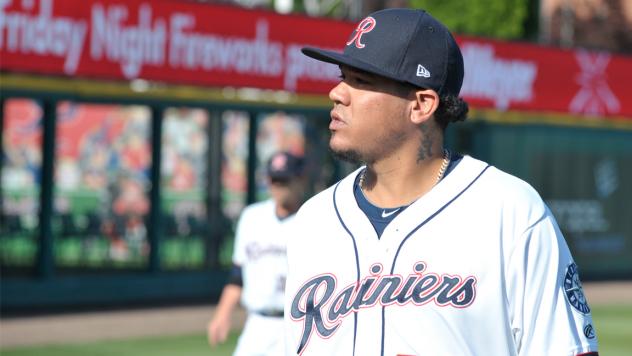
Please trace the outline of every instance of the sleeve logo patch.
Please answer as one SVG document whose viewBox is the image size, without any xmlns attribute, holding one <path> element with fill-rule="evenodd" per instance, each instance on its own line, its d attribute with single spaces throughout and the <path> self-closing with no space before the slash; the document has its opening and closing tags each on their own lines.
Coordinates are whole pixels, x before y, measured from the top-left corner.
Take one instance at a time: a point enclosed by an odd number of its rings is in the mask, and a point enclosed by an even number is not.
<svg viewBox="0 0 632 356">
<path fill-rule="evenodd" d="M 564 291 L 567 301 L 578 311 L 583 314 L 589 314 L 590 310 L 585 297 L 580 280 L 576 263 L 572 263 L 567 267 L 563 285 Z"/>
<path fill-rule="evenodd" d="M 584 327 L 583 331 L 585 336 L 589 339 L 594 339 L 595 337 L 595 331 L 593 326 L 591 325 L 593 324 L 588 324 Z"/>
</svg>

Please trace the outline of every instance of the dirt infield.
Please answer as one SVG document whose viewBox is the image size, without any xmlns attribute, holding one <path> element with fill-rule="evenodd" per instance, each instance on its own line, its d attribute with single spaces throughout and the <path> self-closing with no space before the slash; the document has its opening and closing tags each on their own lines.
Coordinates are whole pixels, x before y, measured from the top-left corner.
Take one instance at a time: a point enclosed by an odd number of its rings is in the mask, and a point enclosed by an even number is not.
<svg viewBox="0 0 632 356">
<path fill-rule="evenodd" d="M 7 348 L 24 345 L 36 345 L 53 344 L 74 342 L 78 343 L 102 340 L 132 338 L 138 337 L 203 333 L 214 309 L 213 305 L 170 307 L 100 312 L 86 312 L 74 314 L 50 315 L 0 319 L 0 348 Z M 584 288 L 589 302 L 594 305 L 601 304 L 632 304 L 632 282 L 601 282 L 597 283 L 585 283 Z M 241 328 L 245 319 L 245 314 L 243 310 L 239 310 L 233 317 L 233 326 L 236 330 Z"/>
<path fill-rule="evenodd" d="M 206 325 L 215 310 L 213 305 L 201 306 L 148 308 L 143 309 L 97 312 L 81 312 L 83 313 L 24 317 L 0 319 L 0 348 L 6 348 L 25 345 L 35 345 L 56 344 L 74 342 L 80 343 L 93 341 L 153 336 L 188 334 L 205 332 Z M 245 319 L 245 312 L 240 309 L 233 317 L 233 325 L 235 329 L 242 327 Z"/>
</svg>

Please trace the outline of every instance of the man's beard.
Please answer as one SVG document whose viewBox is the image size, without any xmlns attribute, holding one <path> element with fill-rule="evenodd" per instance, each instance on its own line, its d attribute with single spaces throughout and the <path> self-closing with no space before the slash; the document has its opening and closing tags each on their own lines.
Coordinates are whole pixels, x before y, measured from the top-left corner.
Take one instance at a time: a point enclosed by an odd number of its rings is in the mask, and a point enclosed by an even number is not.
<svg viewBox="0 0 632 356">
<path fill-rule="evenodd" d="M 335 150 L 330 147 L 329 149 L 332 154 L 336 159 L 340 160 L 354 164 L 363 164 L 367 162 L 361 155 L 358 151 L 352 150 Z"/>
</svg>

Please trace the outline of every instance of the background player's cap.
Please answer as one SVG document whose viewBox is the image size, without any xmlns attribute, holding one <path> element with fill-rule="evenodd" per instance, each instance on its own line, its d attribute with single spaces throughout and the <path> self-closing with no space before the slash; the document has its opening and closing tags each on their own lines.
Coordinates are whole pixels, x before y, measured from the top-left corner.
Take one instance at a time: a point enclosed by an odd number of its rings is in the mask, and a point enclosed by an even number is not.
<svg viewBox="0 0 632 356">
<path fill-rule="evenodd" d="M 402 9 L 387 9 L 372 13 L 361 21 L 350 35 L 343 53 L 308 47 L 302 49 L 303 54 L 321 61 L 348 66 L 422 88 L 435 90 L 438 94 L 451 94 L 458 96 L 462 85 L 464 70 L 462 54 L 455 40 L 446 27 L 424 10 Z"/>
<path fill-rule="evenodd" d="M 288 152 L 279 152 L 272 155 L 268 162 L 267 167 L 268 176 L 273 180 L 287 180 L 302 175 L 304 162 L 303 158 Z"/>
</svg>

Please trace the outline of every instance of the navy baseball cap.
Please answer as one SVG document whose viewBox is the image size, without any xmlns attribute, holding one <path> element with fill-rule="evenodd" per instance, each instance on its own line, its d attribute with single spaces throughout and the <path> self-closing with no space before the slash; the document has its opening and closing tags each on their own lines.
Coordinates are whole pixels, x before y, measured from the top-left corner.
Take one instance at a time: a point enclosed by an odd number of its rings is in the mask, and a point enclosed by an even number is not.
<svg viewBox="0 0 632 356">
<path fill-rule="evenodd" d="M 269 160 L 267 166 L 267 173 L 271 180 L 287 180 L 301 175 L 303 171 L 303 158 L 288 152 L 277 152 Z"/>
<path fill-rule="evenodd" d="M 361 21 L 351 34 L 342 53 L 310 47 L 303 48 L 302 52 L 308 56 L 321 61 L 347 66 L 426 89 L 431 89 L 440 94 L 451 94 L 458 96 L 462 85 L 464 74 L 464 67 L 462 54 L 454 38 L 446 27 L 424 10 L 404 9 L 386 9 L 372 13 Z"/>
</svg>

